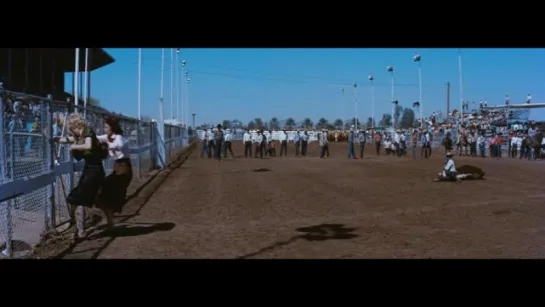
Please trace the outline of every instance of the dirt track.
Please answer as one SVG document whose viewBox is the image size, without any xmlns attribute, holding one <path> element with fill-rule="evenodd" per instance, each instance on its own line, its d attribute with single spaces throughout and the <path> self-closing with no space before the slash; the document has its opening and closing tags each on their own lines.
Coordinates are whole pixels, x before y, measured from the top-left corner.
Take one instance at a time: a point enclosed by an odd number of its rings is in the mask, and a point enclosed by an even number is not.
<svg viewBox="0 0 545 307">
<path fill-rule="evenodd" d="M 533 258 L 545 256 L 545 208 L 543 201 L 545 194 L 540 176 L 545 168 L 545 163 L 503 159 L 457 158 L 457 165 L 472 164 L 482 167 L 487 173 L 487 180 L 457 183 L 432 183 L 431 178 L 441 169 L 444 156 L 436 153 L 430 160 L 376 156 L 369 149 L 364 160 L 346 160 L 346 144 L 332 145 L 330 159 L 319 159 L 317 146 L 313 143 L 308 150 L 312 157 L 295 159 L 292 146 L 289 157 L 266 159 L 238 159 L 221 162 L 199 158 L 199 149 L 161 185 L 137 216 L 117 226 L 115 231 L 95 234 L 88 241 L 81 244 L 65 258 L 425 258 Z M 234 153 L 241 154 L 243 149 L 237 144 Z M 271 169 L 265 172 L 253 172 L 260 168 Z"/>
</svg>

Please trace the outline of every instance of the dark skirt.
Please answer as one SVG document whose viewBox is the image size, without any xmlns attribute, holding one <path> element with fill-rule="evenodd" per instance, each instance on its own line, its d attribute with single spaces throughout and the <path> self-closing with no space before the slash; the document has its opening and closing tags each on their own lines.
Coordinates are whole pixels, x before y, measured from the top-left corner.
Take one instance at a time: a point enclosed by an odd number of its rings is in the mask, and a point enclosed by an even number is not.
<svg viewBox="0 0 545 307">
<path fill-rule="evenodd" d="M 121 212 L 126 201 L 126 197 L 127 189 L 132 180 L 132 167 L 130 158 L 122 158 L 124 159 L 119 159 L 114 162 L 114 171 L 106 177 L 102 185 L 101 191 L 97 203 L 97 207 L 110 210 L 114 213 L 121 213 Z"/>
<path fill-rule="evenodd" d="M 96 198 L 103 183 L 105 174 L 102 164 L 95 164 L 85 163 L 83 170 L 77 185 L 70 193 L 65 201 L 71 205 L 83 206 L 91 208 L 94 205 Z"/>
</svg>

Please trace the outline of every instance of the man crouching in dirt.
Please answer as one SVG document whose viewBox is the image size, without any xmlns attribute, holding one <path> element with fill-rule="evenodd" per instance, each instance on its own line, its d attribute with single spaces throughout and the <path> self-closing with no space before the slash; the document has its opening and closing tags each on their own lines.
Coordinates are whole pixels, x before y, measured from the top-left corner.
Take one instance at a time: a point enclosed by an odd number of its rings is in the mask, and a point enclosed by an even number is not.
<svg viewBox="0 0 545 307">
<path fill-rule="evenodd" d="M 455 164 L 453 158 L 453 153 L 451 152 L 447 152 L 446 155 L 446 162 L 443 169 L 441 173 L 438 174 L 438 178 L 435 179 L 436 183 L 438 181 L 459 181 L 461 180 L 457 177 L 457 173 Z"/>
</svg>

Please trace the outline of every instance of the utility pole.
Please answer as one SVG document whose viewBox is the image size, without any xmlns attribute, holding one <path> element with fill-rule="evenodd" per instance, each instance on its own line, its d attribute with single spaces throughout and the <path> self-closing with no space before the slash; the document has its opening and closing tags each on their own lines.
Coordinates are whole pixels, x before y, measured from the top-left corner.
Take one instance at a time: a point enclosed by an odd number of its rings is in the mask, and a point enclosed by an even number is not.
<svg viewBox="0 0 545 307">
<path fill-rule="evenodd" d="M 447 123 L 450 123 L 450 116 L 449 118 L 450 110 L 450 82 L 447 82 L 447 91 L 446 104 L 446 109 Z"/>
</svg>

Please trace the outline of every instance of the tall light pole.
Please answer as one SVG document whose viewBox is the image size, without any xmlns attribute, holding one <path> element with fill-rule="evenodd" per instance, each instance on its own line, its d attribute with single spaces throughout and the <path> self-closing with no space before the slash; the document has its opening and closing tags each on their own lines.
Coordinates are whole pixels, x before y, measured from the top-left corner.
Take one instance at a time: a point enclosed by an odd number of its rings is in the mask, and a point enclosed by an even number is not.
<svg viewBox="0 0 545 307">
<path fill-rule="evenodd" d="M 185 81 L 186 85 L 185 96 L 185 108 L 184 112 L 185 116 L 184 121 L 187 128 L 187 122 L 188 122 L 187 118 L 189 113 L 189 85 L 191 80 L 190 79 L 188 76 L 188 71 L 186 71 L 185 74 Z"/>
<path fill-rule="evenodd" d="M 420 103 L 418 102 L 414 102 L 413 104 L 413 108 L 415 108 L 417 113 L 419 112 Z"/>
<path fill-rule="evenodd" d="M 176 117 L 177 121 L 181 121 L 180 116 L 180 90 L 181 88 L 179 82 L 179 77 L 180 79 L 179 72 L 179 67 L 178 62 L 179 64 L 179 58 L 180 48 L 176 48 L 176 53 L 175 64 L 176 62 L 175 69 L 175 74 L 176 94 Z"/>
<path fill-rule="evenodd" d="M 173 115 L 174 109 L 174 104 L 173 106 L 174 100 L 174 48 L 171 48 L 170 57 L 170 120 L 172 121 L 174 118 L 174 113 Z"/>
<path fill-rule="evenodd" d="M 160 83 L 160 87 L 159 110 L 159 119 L 157 123 L 158 136 L 159 144 L 157 152 L 158 152 L 158 158 L 157 163 L 160 168 L 162 168 L 165 166 L 166 154 L 166 148 L 164 144 L 165 137 L 164 114 L 164 80 L 165 58 L 165 48 L 161 48 L 161 62 Z"/>
<path fill-rule="evenodd" d="M 418 73 L 419 93 L 419 106 L 420 110 L 421 124 L 422 128 L 424 128 L 423 106 L 422 97 L 422 76 L 421 59 L 421 55 L 417 54 L 413 56 L 413 61 L 417 63 L 418 67 Z"/>
<path fill-rule="evenodd" d="M 461 50 L 462 49 L 458 48 L 458 66 L 459 82 L 459 86 L 460 106 L 460 121 L 463 122 L 464 106 L 464 101 L 463 82 L 463 78 L 462 61 Z"/>
<path fill-rule="evenodd" d="M 160 96 L 159 100 L 160 106 L 159 104 L 160 118 L 160 125 L 163 125 L 164 119 L 164 76 L 165 56 L 165 48 L 161 48 L 161 59 L 160 80 Z"/>
<path fill-rule="evenodd" d="M 355 130 L 359 129 L 358 128 L 358 116 L 357 118 L 358 110 L 358 109 L 357 105 L 358 101 L 357 84 L 358 83 L 354 82 L 353 87 L 353 94 L 354 112 L 354 122 Z"/>
<path fill-rule="evenodd" d="M 341 115 L 342 125 L 341 130 L 344 130 L 345 126 L 345 121 L 344 123 L 345 115 L 345 98 L 344 96 L 345 92 L 344 88 L 341 88 L 341 93 L 342 97 L 341 104 Z"/>
<path fill-rule="evenodd" d="M 375 127 L 375 90 L 374 77 L 373 75 L 369 75 L 368 78 L 371 84 L 371 91 L 372 117 L 371 115 L 372 121 L 372 129 L 376 128 Z"/>
<path fill-rule="evenodd" d="M 75 109 L 75 113 L 79 112 L 78 108 L 77 108 L 79 104 L 79 100 L 78 96 L 79 96 L 78 90 L 79 86 L 78 87 L 79 73 L 79 58 L 80 50 L 79 48 L 75 48 L 75 56 L 74 81 L 73 88 L 75 103 L 76 108 Z"/>
<path fill-rule="evenodd" d="M 392 110 L 391 115 L 392 129 L 395 129 L 395 121 L 394 123 L 395 116 L 395 111 L 397 103 L 397 101 L 395 99 L 395 84 L 394 71 L 394 67 L 392 66 L 387 66 L 387 72 L 389 72 L 391 77 L 391 96 Z"/>
<path fill-rule="evenodd" d="M 138 120 L 141 120 L 141 93 L 142 73 L 142 48 L 138 48 L 138 71 L 137 90 L 137 115 Z"/>
<path fill-rule="evenodd" d="M 88 101 L 88 88 L 89 90 L 88 81 L 89 73 L 88 69 L 89 59 L 89 48 L 85 48 L 85 64 L 84 73 L 83 90 L 84 110 L 84 118 L 86 119 L 87 112 L 86 109 Z"/>
<path fill-rule="evenodd" d="M 181 87 L 181 111 L 180 120 L 184 119 L 184 96 L 186 95 L 185 90 L 184 91 L 186 81 L 184 80 L 186 79 L 185 74 L 185 68 L 187 63 L 184 59 L 181 63 L 182 70 L 182 74 Z"/>
</svg>

